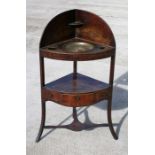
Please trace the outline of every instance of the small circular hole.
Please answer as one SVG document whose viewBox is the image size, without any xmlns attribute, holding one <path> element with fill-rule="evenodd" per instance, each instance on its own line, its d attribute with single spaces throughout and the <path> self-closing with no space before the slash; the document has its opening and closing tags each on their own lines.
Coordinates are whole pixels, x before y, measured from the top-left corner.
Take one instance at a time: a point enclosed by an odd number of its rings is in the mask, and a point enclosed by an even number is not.
<svg viewBox="0 0 155 155">
<path fill-rule="evenodd" d="M 103 49 L 106 47 L 101 46 L 98 48 Z"/>
<path fill-rule="evenodd" d="M 52 46 L 47 48 L 50 50 L 53 50 L 57 48 L 56 46 Z"/>
</svg>

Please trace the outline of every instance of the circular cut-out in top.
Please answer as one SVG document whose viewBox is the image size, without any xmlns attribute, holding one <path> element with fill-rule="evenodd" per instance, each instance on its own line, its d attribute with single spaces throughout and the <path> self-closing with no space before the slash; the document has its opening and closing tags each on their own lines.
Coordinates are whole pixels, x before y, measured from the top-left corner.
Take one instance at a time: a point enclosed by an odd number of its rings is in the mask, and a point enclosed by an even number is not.
<svg viewBox="0 0 155 155">
<path fill-rule="evenodd" d="M 57 46 L 49 46 L 48 48 L 49 50 L 53 50 L 57 49 Z"/>
<path fill-rule="evenodd" d="M 62 48 L 66 51 L 69 52 L 84 52 L 92 50 L 94 47 L 94 45 L 90 43 L 78 41 L 74 41 L 76 42 L 71 42 L 64 44 Z"/>
</svg>

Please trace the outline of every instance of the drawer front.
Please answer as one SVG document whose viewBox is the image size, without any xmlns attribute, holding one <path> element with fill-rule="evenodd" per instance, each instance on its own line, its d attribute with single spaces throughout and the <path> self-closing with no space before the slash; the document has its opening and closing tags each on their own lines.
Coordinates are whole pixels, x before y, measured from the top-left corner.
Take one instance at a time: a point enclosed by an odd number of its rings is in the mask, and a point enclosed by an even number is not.
<svg viewBox="0 0 155 155">
<path fill-rule="evenodd" d="M 95 93 L 90 93 L 92 94 L 77 94 L 73 95 L 63 94 L 62 97 L 61 103 L 68 106 L 78 107 L 82 106 L 86 106 L 91 104 L 95 102 Z"/>
<path fill-rule="evenodd" d="M 110 92 L 108 91 L 101 91 L 92 93 L 78 94 L 67 94 L 56 92 L 45 90 L 42 91 L 43 99 L 45 101 L 53 101 L 65 106 L 73 107 L 88 106 L 96 103 L 97 102 L 98 102 L 104 99 L 108 99 Z"/>
</svg>

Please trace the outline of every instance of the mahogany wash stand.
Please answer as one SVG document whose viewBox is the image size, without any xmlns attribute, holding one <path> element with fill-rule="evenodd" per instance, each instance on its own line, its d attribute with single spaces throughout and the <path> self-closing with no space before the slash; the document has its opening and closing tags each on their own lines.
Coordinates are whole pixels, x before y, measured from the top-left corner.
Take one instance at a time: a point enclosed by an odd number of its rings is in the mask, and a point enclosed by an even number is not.
<svg viewBox="0 0 155 155">
<path fill-rule="evenodd" d="M 108 102 L 107 110 L 108 124 L 109 128 L 114 139 L 118 139 L 113 127 L 111 116 L 112 99 L 113 85 L 114 72 L 115 60 L 115 41 L 114 36 L 110 28 L 106 22 L 95 14 L 85 11 L 74 9 L 76 10 L 70 10 L 62 13 L 53 18 L 46 27 L 43 33 L 40 43 L 40 67 L 41 89 L 41 97 L 42 113 L 40 129 L 37 137 L 36 142 L 40 141 L 43 129 L 58 128 L 66 128 L 71 130 L 78 131 L 85 129 L 100 126 L 97 124 L 87 124 L 81 123 L 78 119 L 77 114 L 76 107 L 88 106 L 96 103 L 102 100 L 107 100 Z M 110 68 L 109 83 L 102 82 L 84 75 L 77 73 L 77 61 L 86 61 L 91 60 L 102 59 L 105 58 L 110 58 Z M 68 125 L 55 126 L 49 125 L 45 125 L 46 109 L 46 101 L 52 101 L 65 106 L 73 107 L 73 122 Z M 63 77 L 55 81 L 49 83 L 45 83 L 44 62 L 44 58 L 47 58 L 61 60 L 73 61 L 73 73 Z"/>
</svg>

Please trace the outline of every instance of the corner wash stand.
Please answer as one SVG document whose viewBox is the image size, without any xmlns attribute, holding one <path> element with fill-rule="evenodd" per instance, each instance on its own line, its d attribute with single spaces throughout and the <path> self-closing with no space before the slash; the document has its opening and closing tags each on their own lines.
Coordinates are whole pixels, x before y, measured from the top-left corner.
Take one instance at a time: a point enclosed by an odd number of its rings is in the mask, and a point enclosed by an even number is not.
<svg viewBox="0 0 155 155">
<path fill-rule="evenodd" d="M 36 141 L 37 143 L 40 139 L 44 129 L 57 128 L 67 128 L 75 131 L 79 131 L 85 129 L 96 126 L 93 124 L 84 124 L 79 121 L 77 116 L 76 107 L 88 106 L 96 103 L 102 100 L 107 100 L 108 102 L 107 110 L 108 124 L 112 135 L 114 139 L 118 139 L 118 138 L 114 130 L 111 118 L 112 97 L 113 87 L 114 70 L 115 62 L 115 41 L 114 36 L 110 28 L 106 22 L 96 15 L 92 13 L 85 11 L 75 9 L 64 12 L 58 15 L 51 20 L 46 27 L 43 33 L 40 43 L 40 49 L 39 53 L 40 59 L 40 67 L 41 89 L 41 98 L 42 112 L 41 123 L 38 135 Z M 110 66 L 109 83 L 106 83 L 81 74 L 77 72 L 77 61 L 84 61 L 100 59 L 104 59 L 105 58 L 110 58 Z M 59 126 L 45 125 L 46 107 L 46 101 L 52 101 L 64 106 L 73 107 L 73 120 L 72 124 Z M 55 59 L 60 60 L 73 61 L 73 73 L 56 80 L 49 83 L 45 83 L 44 62 L 44 58 Z"/>
</svg>

